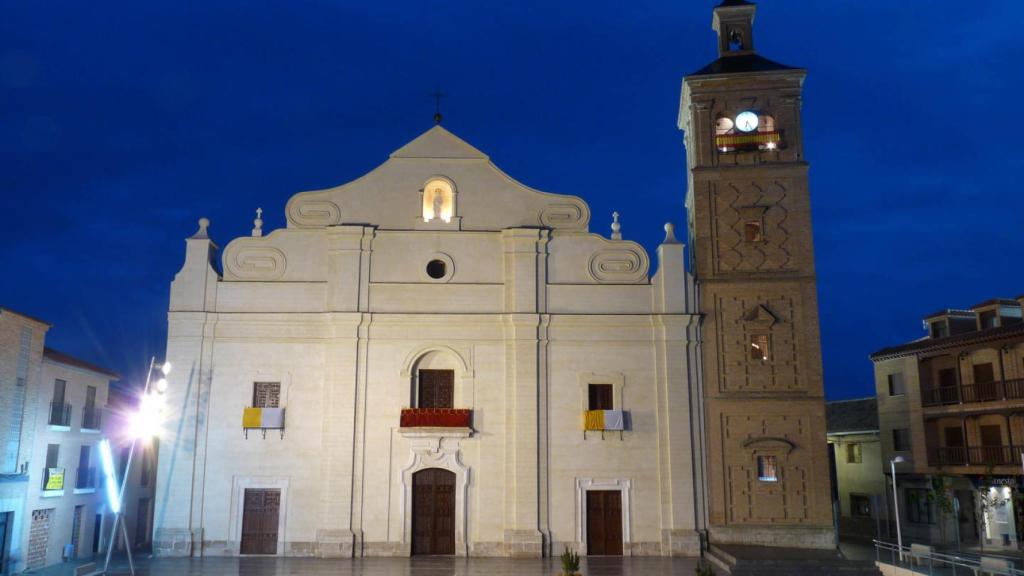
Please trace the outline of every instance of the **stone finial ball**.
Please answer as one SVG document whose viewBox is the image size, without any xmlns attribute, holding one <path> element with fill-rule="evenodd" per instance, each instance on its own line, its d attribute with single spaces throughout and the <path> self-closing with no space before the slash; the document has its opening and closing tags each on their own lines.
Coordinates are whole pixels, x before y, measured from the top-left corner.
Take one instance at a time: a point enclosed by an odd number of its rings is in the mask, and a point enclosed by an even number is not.
<svg viewBox="0 0 1024 576">
<path fill-rule="evenodd" d="M 201 228 L 206 228 L 210 225 L 210 221 L 209 219 L 205 217 L 201 217 L 198 222 L 198 223 Z"/>
</svg>

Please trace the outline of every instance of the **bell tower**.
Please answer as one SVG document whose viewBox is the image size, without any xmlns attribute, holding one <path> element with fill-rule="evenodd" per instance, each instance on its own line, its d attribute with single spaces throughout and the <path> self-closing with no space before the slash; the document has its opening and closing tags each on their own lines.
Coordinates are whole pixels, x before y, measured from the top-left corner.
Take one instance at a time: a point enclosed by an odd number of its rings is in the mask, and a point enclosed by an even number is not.
<svg viewBox="0 0 1024 576">
<path fill-rule="evenodd" d="M 706 447 L 705 510 L 710 542 L 820 548 L 834 548 L 815 273 L 807 168 L 804 158 L 800 121 L 801 93 L 806 71 L 770 61 L 754 52 L 753 25 L 756 6 L 744 0 L 725 0 L 714 9 L 712 26 L 718 35 L 719 59 L 683 79 L 678 125 L 685 134 L 688 168 L 687 204 L 692 268 L 699 286 L 703 356 L 703 389 Z"/>
</svg>

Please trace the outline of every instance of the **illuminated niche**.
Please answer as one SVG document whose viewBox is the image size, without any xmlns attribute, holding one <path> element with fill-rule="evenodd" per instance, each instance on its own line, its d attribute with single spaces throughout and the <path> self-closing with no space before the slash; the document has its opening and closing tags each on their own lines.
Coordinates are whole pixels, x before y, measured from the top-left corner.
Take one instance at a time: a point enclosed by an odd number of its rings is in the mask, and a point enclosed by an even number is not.
<svg viewBox="0 0 1024 576">
<path fill-rule="evenodd" d="M 429 222 L 437 220 L 441 220 L 446 223 L 450 222 L 454 212 L 454 192 L 452 184 L 444 179 L 436 178 L 427 182 L 423 189 L 422 217 L 424 222 Z"/>
</svg>

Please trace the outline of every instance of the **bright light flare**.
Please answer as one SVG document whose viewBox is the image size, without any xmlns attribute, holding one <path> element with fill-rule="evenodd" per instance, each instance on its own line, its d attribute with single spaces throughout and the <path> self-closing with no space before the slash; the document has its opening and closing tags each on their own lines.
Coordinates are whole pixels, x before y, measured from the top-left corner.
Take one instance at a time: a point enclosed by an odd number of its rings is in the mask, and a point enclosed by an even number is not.
<svg viewBox="0 0 1024 576">
<path fill-rule="evenodd" d="M 111 510 L 115 513 L 120 512 L 121 503 L 116 483 L 114 467 L 109 440 L 105 439 L 99 443 L 99 450 L 102 467 L 105 479 L 104 484 Z"/>
<path fill-rule="evenodd" d="M 131 438 L 148 439 L 159 436 L 162 422 L 162 398 L 155 394 L 145 394 L 140 401 L 139 410 L 128 417 L 128 428 Z"/>
<path fill-rule="evenodd" d="M 155 384 L 155 388 L 158 393 L 162 394 L 166 392 L 168 385 L 168 381 L 164 378 L 160 378 Z"/>
<path fill-rule="evenodd" d="M 171 370 L 171 364 L 169 361 L 165 361 L 161 367 L 160 368 L 160 369 L 164 376 L 170 375 L 169 374 Z"/>
</svg>

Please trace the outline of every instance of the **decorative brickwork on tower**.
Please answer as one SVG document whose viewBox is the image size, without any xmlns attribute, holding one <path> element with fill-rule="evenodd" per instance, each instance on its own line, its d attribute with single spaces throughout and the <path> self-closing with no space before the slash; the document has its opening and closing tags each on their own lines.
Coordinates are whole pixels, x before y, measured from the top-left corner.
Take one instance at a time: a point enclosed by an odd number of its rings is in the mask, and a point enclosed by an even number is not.
<svg viewBox="0 0 1024 576">
<path fill-rule="evenodd" d="M 753 49 L 753 3 L 725 2 L 714 10 L 713 27 L 719 35 L 720 59 L 684 79 L 679 124 L 685 135 L 688 163 L 688 205 L 692 266 L 700 291 L 707 449 L 706 478 L 708 535 L 712 543 L 737 543 L 828 548 L 833 545 L 816 289 L 807 171 L 802 149 L 800 106 L 804 70 L 787 67 L 758 56 Z"/>
</svg>

